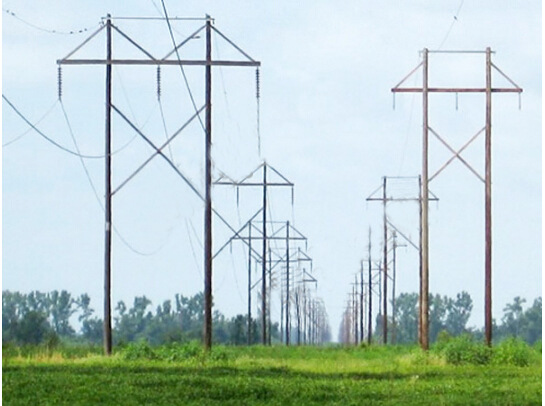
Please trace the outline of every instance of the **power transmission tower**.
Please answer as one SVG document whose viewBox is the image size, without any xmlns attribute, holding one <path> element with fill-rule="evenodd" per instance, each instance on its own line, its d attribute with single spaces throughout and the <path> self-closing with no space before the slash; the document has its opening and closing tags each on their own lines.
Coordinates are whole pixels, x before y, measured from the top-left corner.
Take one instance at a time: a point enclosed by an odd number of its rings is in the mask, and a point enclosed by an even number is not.
<svg viewBox="0 0 545 406">
<path fill-rule="evenodd" d="M 411 193 L 398 196 L 394 196 L 393 192 L 388 193 L 388 182 L 397 181 L 409 181 L 418 180 L 420 186 L 420 177 L 410 176 L 384 176 L 382 180 L 382 184 L 365 200 L 370 201 L 377 201 L 382 202 L 383 212 L 383 261 L 382 261 L 384 272 L 382 295 L 383 302 L 382 306 L 384 310 L 383 319 L 383 342 L 387 344 L 387 282 L 389 277 L 388 272 L 388 229 L 392 228 L 396 231 L 412 244 L 412 241 L 402 233 L 399 230 L 388 218 L 387 213 L 387 203 L 392 202 L 418 202 L 420 210 L 422 199 L 420 195 L 414 197 Z M 437 201 L 438 197 L 429 190 L 427 194 L 432 196 L 428 197 L 428 201 Z M 422 265 L 420 260 L 420 281 Z M 419 252 L 421 252 L 421 247 L 416 247 Z M 377 193 L 381 192 L 379 197 Z M 421 318 L 418 319 L 420 324 Z"/>
<path fill-rule="evenodd" d="M 429 294 L 429 234 L 428 211 L 428 193 L 429 183 L 453 161 L 457 159 L 462 163 L 478 178 L 484 183 L 485 195 L 485 340 L 487 345 L 491 346 L 492 333 L 492 228 L 491 205 L 492 201 L 491 178 L 492 168 L 491 164 L 492 118 L 492 93 L 522 93 L 522 89 L 495 65 L 491 60 L 492 51 L 489 47 L 484 51 L 430 51 L 425 48 L 422 52 L 422 61 L 401 81 L 391 89 L 393 93 L 422 93 L 423 131 L 422 156 L 422 216 L 421 221 L 422 237 L 422 297 L 421 301 L 422 307 L 421 315 L 422 319 L 421 345 L 426 351 L 429 347 L 429 322 L 428 318 L 429 308 L 428 298 Z M 485 93 L 485 126 L 480 130 L 463 146 L 458 151 L 453 148 L 434 130 L 429 126 L 429 93 Z M 446 88 L 429 86 L 429 54 L 484 54 L 486 62 L 485 67 L 486 87 L 478 88 Z M 429 178 L 428 165 L 428 140 L 430 132 L 454 155 L 434 174 Z M 484 178 L 460 155 L 463 151 L 469 145 L 484 131 L 485 137 L 485 174 Z M 414 88 L 400 87 L 404 82 L 422 67 L 422 74 L 423 80 L 422 87 Z M 506 88 L 492 88 L 492 67 L 514 87 Z"/>
<path fill-rule="evenodd" d="M 104 348 L 107 355 L 111 355 L 112 345 L 111 320 L 111 257 L 112 207 L 111 160 L 111 117 L 112 109 L 131 126 L 156 152 L 150 160 L 156 155 L 161 155 L 173 168 L 205 203 L 204 218 L 204 265 L 205 270 L 204 287 L 204 343 L 205 349 L 210 350 L 212 343 L 212 222 L 211 177 L 212 109 L 212 77 L 211 70 L 212 66 L 234 66 L 259 67 L 261 63 L 253 59 L 211 24 L 213 20 L 209 15 L 204 18 L 205 24 L 186 39 L 177 45 L 164 58 L 156 58 L 111 22 L 115 19 L 108 15 L 105 19 L 105 24 L 97 30 L 64 58 L 57 61 L 59 67 L 63 65 L 104 65 L 106 69 L 106 101 L 105 192 L 105 237 L 104 306 Z M 188 65 L 205 67 L 205 195 L 204 198 L 167 157 L 161 152 L 163 147 L 156 147 L 112 102 L 112 65 L 155 66 L 159 67 L 164 65 L 181 67 Z M 178 57 L 178 49 L 203 30 L 206 34 L 206 58 L 202 60 L 185 60 L 169 58 L 175 53 Z M 106 59 L 77 59 L 71 57 L 92 39 L 99 34 L 102 30 L 106 30 Z M 212 60 L 212 30 L 216 33 L 243 55 L 247 60 L 243 61 L 223 60 Z M 114 59 L 112 49 L 112 33 L 113 29 L 134 47 L 144 54 L 145 59 Z M 129 19 L 126 17 L 117 17 L 117 19 Z M 167 144 L 175 137 L 169 139 Z M 202 109 L 195 112 L 200 113 Z"/>
<path fill-rule="evenodd" d="M 234 181 L 228 178 L 223 174 L 213 183 L 216 185 L 221 185 L 236 186 L 237 190 L 237 201 L 238 199 L 238 191 L 240 187 L 261 187 L 263 192 L 262 196 L 262 225 L 263 227 L 261 231 L 262 247 L 261 261 L 262 265 L 262 275 L 261 279 L 262 285 L 262 303 L 261 307 L 262 317 L 262 344 L 265 345 L 268 343 L 267 334 L 267 282 L 266 284 L 267 269 L 267 188 L 272 186 L 277 187 L 291 187 L 292 191 L 292 205 L 293 203 L 293 190 L 294 184 L 278 171 L 266 162 L 265 161 L 240 181 Z M 267 180 L 267 169 L 270 169 L 281 180 L 273 182 Z M 262 181 L 253 181 L 251 178 L 262 168 Z"/>
</svg>

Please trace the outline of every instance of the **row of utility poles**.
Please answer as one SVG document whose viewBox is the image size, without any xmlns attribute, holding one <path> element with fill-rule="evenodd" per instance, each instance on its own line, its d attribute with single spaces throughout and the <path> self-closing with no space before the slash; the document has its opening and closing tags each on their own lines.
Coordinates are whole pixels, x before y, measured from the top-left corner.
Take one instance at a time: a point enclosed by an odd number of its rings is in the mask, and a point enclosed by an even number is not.
<svg viewBox="0 0 545 406">
<path fill-rule="evenodd" d="M 212 163 L 211 156 L 212 134 L 212 66 L 260 68 L 260 62 L 253 59 L 216 28 L 211 17 L 202 18 L 205 24 L 181 42 L 173 44 L 173 49 L 162 58 L 157 58 L 117 27 L 113 22 L 116 18 L 107 15 L 102 26 L 65 57 L 57 61 L 59 68 L 66 65 L 94 65 L 105 66 L 106 79 L 105 84 L 105 200 L 104 311 L 104 348 L 106 354 L 111 354 L 112 346 L 111 303 L 111 265 L 113 220 L 112 197 L 149 162 L 158 155 L 163 159 L 204 203 L 204 345 L 207 350 L 212 346 L 212 218 L 213 214 L 238 237 L 239 233 L 212 207 Z M 459 160 L 484 184 L 485 198 L 485 340 L 490 346 L 492 338 L 492 223 L 491 209 L 492 201 L 491 180 L 492 93 L 521 93 L 522 89 L 517 85 L 492 62 L 492 50 L 488 48 L 484 51 L 430 51 L 426 48 L 421 52 L 422 62 L 391 90 L 395 93 L 421 93 L 423 118 L 422 167 L 418 200 L 420 209 L 419 256 L 420 299 L 419 304 L 419 340 L 422 348 L 428 349 L 429 345 L 429 216 L 428 211 L 430 198 L 429 185 L 451 162 Z M 183 66 L 203 66 L 205 70 L 204 80 L 205 94 L 204 106 L 199 109 L 194 103 L 195 113 L 188 122 L 205 113 L 203 128 L 205 143 L 205 192 L 201 193 L 162 151 L 185 128 L 185 124 L 161 146 L 156 145 L 115 105 L 112 90 L 112 69 L 113 65 L 138 66 L 176 66 L 183 72 Z M 485 124 L 462 148 L 455 150 L 429 123 L 429 99 L 431 93 L 485 93 Z M 449 87 L 434 87 L 429 84 L 429 55 L 438 53 L 461 54 L 485 54 L 485 86 L 479 88 Z M 129 178 L 114 189 L 112 183 L 112 118 L 114 112 L 151 147 L 153 153 Z M 270 248 L 267 224 L 267 188 L 274 186 L 293 186 L 287 179 L 276 185 L 267 181 L 267 167 L 265 163 L 259 168 L 263 169 L 262 181 L 252 184 L 239 183 L 235 186 L 254 186 L 263 188 L 262 218 L 260 231 L 261 249 L 260 253 L 251 246 L 252 237 L 239 238 L 249 246 L 249 264 L 252 257 L 261 264 L 261 305 L 262 343 L 270 343 L 267 315 L 271 293 L 267 288 L 267 277 L 271 285 L 274 261 L 267 260 Z M 383 255 L 379 277 L 383 283 L 378 292 L 382 303 L 379 307 L 383 327 L 382 342 L 388 342 L 388 280 L 395 281 L 389 271 L 391 265 L 388 259 L 388 226 L 395 228 L 386 215 L 386 203 L 395 200 L 387 195 L 387 177 L 383 177 L 382 198 L 368 198 L 383 202 Z M 290 288 L 290 231 L 292 226 L 288 222 L 285 226 L 286 253 L 283 258 L 285 273 L 284 327 L 286 344 L 290 344 L 291 316 L 290 306 L 292 299 Z M 430 176 L 428 167 L 429 155 L 428 141 L 431 132 L 453 155 L 439 170 Z M 483 176 L 460 155 L 483 132 L 485 139 L 485 167 Z M 213 60 L 212 55 L 212 32 L 218 34 L 243 56 L 244 60 Z M 75 54 L 102 31 L 106 34 L 105 59 L 73 58 Z M 181 60 L 178 50 L 203 31 L 205 35 L 205 60 Z M 113 33 L 142 54 L 143 58 L 129 59 L 115 58 L 113 48 Z M 363 336 L 363 277 L 360 283 L 359 332 L 354 335 L 356 341 Z M 422 87 L 401 87 L 420 68 L 422 72 Z M 492 70 L 498 73 L 513 86 L 505 88 L 492 87 Z M 372 303 L 373 281 L 368 277 L 367 303 Z M 371 309 L 368 314 L 368 338 L 371 334 Z M 354 304 L 352 311 L 356 316 L 359 308 Z M 354 325 L 357 319 L 354 315 Z"/>
<path fill-rule="evenodd" d="M 418 250 L 419 256 L 419 273 L 418 341 L 424 350 L 429 349 L 429 259 L 430 255 L 429 220 L 429 201 L 438 199 L 429 191 L 429 183 L 454 161 L 458 160 L 484 184 L 485 249 L 484 278 L 484 311 L 485 343 L 490 346 L 492 342 L 492 167 L 492 93 L 522 93 L 522 89 L 491 61 L 493 52 L 489 47 L 482 51 L 431 51 L 425 48 L 421 53 L 422 61 L 392 89 L 392 93 L 422 93 L 422 134 L 422 173 L 418 176 L 419 188 L 419 199 L 411 198 L 403 200 L 419 201 L 419 242 L 417 246 L 396 228 L 387 217 L 386 210 L 387 202 L 401 200 L 387 196 L 387 177 L 383 177 L 382 196 L 370 196 L 367 200 L 381 201 L 383 205 L 383 255 L 381 271 L 383 283 L 381 295 L 383 300 L 382 309 L 379 309 L 379 316 L 382 320 L 382 343 L 388 343 L 388 281 L 390 277 L 388 271 L 390 263 L 388 259 L 388 226 L 403 236 L 406 242 Z M 459 149 L 453 148 L 429 123 L 429 100 L 432 93 L 448 93 L 452 94 L 467 93 L 485 93 L 485 103 L 484 126 L 480 129 Z M 430 54 L 449 54 L 456 55 L 481 54 L 485 56 L 485 87 L 434 87 L 429 85 L 429 58 Z M 435 137 L 453 154 L 435 173 L 429 174 L 429 133 Z M 463 151 L 484 132 L 484 176 L 461 155 Z M 350 331 L 357 331 L 357 308 L 355 294 L 348 300 L 341 333 L 349 343 Z M 405 82 L 420 69 L 422 73 L 422 87 L 401 87 Z M 511 85 L 509 87 L 492 87 L 492 75 L 493 70 Z M 395 271 L 393 279 L 393 307 L 392 324 L 395 330 Z M 393 243 L 393 265 L 395 270 L 395 251 L 396 244 Z M 357 334 L 354 334 L 354 342 L 357 342 Z M 395 342 L 395 331 L 392 340 Z M 367 294 L 371 294 L 370 287 Z"/>
<path fill-rule="evenodd" d="M 268 218 L 268 194 L 273 187 L 289 187 L 292 191 L 292 205 L 294 184 L 267 162 L 264 162 L 240 181 L 236 181 L 223 174 L 213 184 L 235 187 L 237 192 L 237 205 L 239 200 L 239 188 L 244 187 L 262 188 L 262 206 L 218 251 L 214 256 L 218 255 L 227 245 L 237 240 L 243 240 L 248 246 L 248 274 L 247 295 L 248 303 L 247 320 L 248 344 L 253 336 L 252 327 L 252 291 L 261 283 L 260 298 L 261 343 L 265 345 L 272 343 L 271 303 L 273 295 L 273 284 L 280 288 L 280 340 L 287 345 L 291 345 L 292 315 L 295 316 L 297 344 L 312 342 L 316 343 L 317 337 L 322 337 L 321 330 L 326 327 L 320 322 L 326 318 L 325 309 L 317 305 L 312 293 L 316 291 L 317 281 L 312 274 L 312 259 L 307 253 L 307 238 L 289 221 L 276 221 Z M 252 279 L 252 264 L 259 264 L 261 268 L 261 278 L 255 283 Z M 261 253 L 254 249 L 256 244 L 261 247 Z M 260 180 L 253 179 L 261 172 Z M 308 284 L 314 285 L 314 289 L 308 288 Z M 277 245 L 283 241 L 283 248 Z M 261 217 L 261 222 L 256 218 Z M 300 246 L 304 243 L 304 249 Z M 271 174 L 275 177 L 273 181 Z"/>
<path fill-rule="evenodd" d="M 112 197 L 144 168 L 155 157 L 160 156 L 204 204 L 204 325 L 203 340 L 205 349 L 210 349 L 212 344 L 212 303 L 213 259 L 221 250 L 212 255 L 212 218 L 214 214 L 233 234 L 233 238 L 243 241 L 248 247 L 248 268 L 251 269 L 252 260 L 261 264 L 261 319 L 263 344 L 270 343 L 270 303 L 273 269 L 285 261 L 285 322 L 288 345 L 290 328 L 290 304 L 295 296 L 298 319 L 305 319 L 305 337 L 315 343 L 323 334 L 319 331 L 326 328 L 327 315 L 322 301 L 311 297 L 306 288 L 302 297 L 299 291 L 300 283 L 317 282 L 306 270 L 307 279 L 295 280 L 296 296 L 290 292 L 290 242 L 303 239 L 296 234 L 288 235 L 293 226 L 286 222 L 286 236 L 269 235 L 267 198 L 268 188 L 279 186 L 288 186 L 293 188 L 293 184 L 265 162 L 255 170 L 262 169 L 262 180 L 258 182 L 247 182 L 229 183 L 220 177 L 215 184 L 231 184 L 237 187 L 248 186 L 261 187 L 263 192 L 263 204 L 258 213 L 262 216 L 259 234 L 255 234 L 257 223 L 254 216 L 247 224 L 248 233 L 255 232 L 244 239 L 240 230 L 235 230 L 229 223 L 212 205 L 212 160 L 211 156 L 212 134 L 212 67 L 260 67 L 261 63 L 252 58 L 213 25 L 214 20 L 208 15 L 200 20 L 205 24 L 182 41 L 175 43 L 172 35 L 173 48 L 163 57 L 156 57 L 118 27 L 113 21 L 132 19 L 127 17 L 112 17 L 108 15 L 101 26 L 65 57 L 57 61 L 60 79 L 62 65 L 92 65 L 105 66 L 106 71 L 105 158 L 105 237 L 104 266 L 104 351 L 108 356 L 112 353 L 111 295 L 113 207 Z M 204 105 L 199 108 L 192 99 L 195 112 L 189 120 L 168 138 L 167 142 L 159 146 L 153 143 L 115 104 L 112 89 L 112 69 L 114 65 L 131 66 L 157 66 L 158 96 L 160 98 L 160 66 L 174 66 L 180 69 L 185 79 L 184 66 L 203 66 L 205 70 L 204 80 L 205 96 Z M 154 153 L 115 189 L 112 184 L 112 127 L 113 112 L 119 117 L 149 145 Z M 205 190 L 202 194 L 163 151 L 186 127 L 195 118 L 199 118 L 204 134 Z M 212 33 L 216 34 L 242 55 L 242 60 L 218 60 L 212 58 Z M 106 53 L 104 59 L 74 57 L 94 38 L 101 33 L 106 33 Z M 198 38 L 203 31 L 205 38 L 205 59 L 180 59 L 179 50 L 192 39 Z M 114 57 L 113 40 L 114 33 L 127 45 L 141 53 L 141 58 L 124 59 Z M 276 259 L 270 257 L 275 254 L 270 245 L 270 241 L 286 238 L 286 255 Z M 248 294 L 249 333 L 251 329 L 251 271 L 248 275 Z M 281 182 L 271 182 L 266 178 L 268 169 L 280 176 Z M 170 22 L 186 18 L 148 18 L 152 20 L 165 20 L 171 31 Z M 252 239 L 261 241 L 261 251 L 252 245 Z M 303 297 L 305 307 L 298 304 Z M 204 109 L 204 123 L 200 118 Z M 260 78 L 258 69 L 255 78 Z M 259 87 L 256 91 L 259 102 Z M 267 278 L 270 284 L 267 290 Z M 59 98 L 61 92 L 59 83 Z"/>
</svg>

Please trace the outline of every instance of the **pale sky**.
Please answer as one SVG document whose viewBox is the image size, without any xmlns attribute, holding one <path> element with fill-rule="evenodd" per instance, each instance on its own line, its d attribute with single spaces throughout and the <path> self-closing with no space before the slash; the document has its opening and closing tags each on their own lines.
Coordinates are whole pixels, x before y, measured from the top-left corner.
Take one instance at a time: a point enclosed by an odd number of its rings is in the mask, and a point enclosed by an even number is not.
<svg viewBox="0 0 545 406">
<path fill-rule="evenodd" d="M 382 206 L 364 201 L 387 176 L 416 176 L 421 172 L 421 96 L 401 93 L 394 100 L 390 89 L 419 63 L 422 48 L 449 50 L 494 50 L 493 63 L 524 89 L 520 102 L 515 94 L 493 95 L 493 314 L 499 320 L 505 304 L 520 295 L 530 302 L 541 294 L 541 99 L 541 2 L 487 1 L 324 1 L 302 2 L 199 1 L 165 2 L 170 16 L 196 17 L 213 16 L 216 27 L 261 64 L 260 157 L 258 147 L 254 67 L 213 68 L 213 155 L 216 178 L 220 171 L 239 180 L 265 160 L 295 184 L 295 200 L 292 207 L 290 190 L 278 188 L 269 192 L 273 221 L 289 221 L 306 236 L 318 288 L 316 293 L 326 305 L 334 338 L 360 260 L 366 258 L 368 228 L 372 228 L 373 260 L 381 256 Z M 56 148 L 32 131 L 6 146 L 29 128 L 3 101 L 2 116 L 2 289 L 23 291 L 65 289 L 76 295 L 88 292 L 98 315 L 102 314 L 104 216 L 78 158 Z M 138 255 L 115 236 L 113 242 L 113 301 L 131 302 L 136 295 L 147 295 L 155 305 L 180 293 L 188 296 L 202 290 L 202 203 L 165 162 L 157 158 L 113 198 L 113 224 L 132 249 L 151 255 Z M 75 149 L 57 94 L 57 60 L 67 55 L 96 29 L 104 16 L 160 16 L 161 0 L 129 2 L 56 2 L 4 1 L 2 19 L 2 93 L 34 123 L 53 107 L 37 127 L 63 147 Z M 484 319 L 484 185 L 459 162 L 455 162 L 429 185 L 441 201 L 430 204 L 430 292 L 452 296 L 465 289 L 475 300 L 471 325 L 482 327 Z M 62 101 L 81 154 L 102 155 L 104 146 L 104 67 L 65 66 L 62 70 Z M 113 102 L 158 144 L 166 139 L 156 95 L 155 67 L 115 67 Z M 440 95 L 430 96 L 430 125 L 457 149 L 484 126 L 484 95 Z M 247 249 L 239 241 L 214 261 L 214 293 L 216 309 L 229 316 L 246 312 Z M 485 58 L 481 55 L 431 55 L 429 84 L 440 86 L 485 86 Z M 194 113 L 180 70 L 164 66 L 161 79 L 162 105 L 169 136 Z M 113 140 L 114 150 L 131 144 L 113 156 L 113 181 L 116 186 L 150 155 L 149 147 L 115 115 Z M 203 191 L 203 131 L 195 120 L 172 145 L 173 162 Z M 260 206 L 260 191 L 240 190 L 238 208 L 234 188 L 215 187 L 212 204 L 238 229 Z M 172 45 L 165 22 L 116 20 L 114 24 L 158 58 L 166 54 Z M 412 248 L 399 248 L 397 292 L 415 292 L 418 288 L 418 257 Z M 389 219 L 414 240 L 418 240 L 418 210 L 415 204 L 391 203 Z M 198 108 L 204 104 L 204 69 L 188 66 L 186 74 Z M 484 174 L 484 137 L 479 137 L 462 155 Z M 87 159 L 86 166 L 100 197 L 104 192 L 103 159 Z M 430 172 L 435 172 L 451 154 L 435 139 L 430 137 Z M 98 36 L 76 54 L 82 58 L 104 58 L 105 36 Z M 213 58 L 234 59 L 241 56 L 217 35 L 213 37 Z M 203 36 L 182 49 L 181 58 L 196 59 L 204 57 Z M 173 22 L 177 42 L 200 26 L 201 21 Z M 220 247 L 230 235 L 216 218 L 214 222 L 214 248 Z M 114 56 L 136 56 L 121 37 L 114 35 Z M 279 321 L 278 290 L 272 304 L 272 320 Z M 492 85 L 505 88 L 510 84 L 494 72 Z M 406 84 L 419 87 L 422 79 L 418 71 Z M 89 30 L 71 35 L 64 32 Z"/>
</svg>

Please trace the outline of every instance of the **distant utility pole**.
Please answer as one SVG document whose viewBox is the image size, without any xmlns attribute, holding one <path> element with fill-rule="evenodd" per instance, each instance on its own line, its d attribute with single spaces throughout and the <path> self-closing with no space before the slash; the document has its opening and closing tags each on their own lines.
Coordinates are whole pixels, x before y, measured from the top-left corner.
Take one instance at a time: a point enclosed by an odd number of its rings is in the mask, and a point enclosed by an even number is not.
<svg viewBox="0 0 545 406">
<path fill-rule="evenodd" d="M 367 340 L 369 346 L 372 342 L 372 328 L 373 330 L 372 323 L 372 270 L 371 247 L 371 228 L 369 228 L 368 245 L 368 302 L 369 300 L 368 307 L 368 335 Z"/>
<path fill-rule="evenodd" d="M 123 113 L 112 104 L 112 92 L 111 69 L 112 65 L 135 65 L 140 66 L 149 65 L 158 67 L 162 65 L 179 66 L 189 65 L 196 66 L 205 66 L 205 194 L 204 198 L 175 167 L 173 167 L 205 202 L 204 223 L 204 263 L 205 267 L 204 294 L 205 298 L 204 319 L 204 345 L 207 350 L 211 348 L 212 342 L 212 215 L 211 186 L 211 147 L 212 139 L 211 66 L 248 66 L 259 67 L 261 62 L 255 61 L 212 25 L 213 19 L 207 15 L 204 19 L 206 24 L 179 44 L 163 58 L 156 58 L 133 40 L 112 23 L 113 18 L 109 15 L 105 19 L 106 23 L 63 59 L 57 61 L 57 65 L 106 65 L 106 155 L 105 176 L 106 180 L 105 215 L 105 261 L 104 286 L 105 290 L 104 311 L 104 346 L 106 355 L 110 355 L 112 346 L 111 321 L 111 232 L 112 228 L 111 201 L 113 193 L 111 187 L 111 111 L 114 110 L 155 149 L 157 154 L 168 160 L 162 153 L 160 148 L 155 147 L 151 141 L 145 137 L 137 127 L 133 125 Z M 185 60 L 168 58 L 202 30 L 206 32 L 206 60 Z M 212 60 L 211 30 L 214 31 L 248 59 L 245 61 L 234 61 Z M 106 59 L 76 59 L 71 57 L 104 29 L 106 29 L 107 43 Z M 112 55 L 112 28 L 132 45 L 145 55 L 145 59 L 114 59 Z M 120 19 L 129 19 L 125 17 L 116 17 Z"/>
<path fill-rule="evenodd" d="M 401 244 L 397 242 L 397 234 L 394 228 L 392 232 L 392 237 L 393 241 L 392 246 L 392 269 L 393 273 L 392 286 L 392 336 L 391 340 L 392 344 L 395 344 L 397 339 L 396 310 L 396 281 L 397 265 L 396 254 L 397 248 L 402 247 L 406 247 L 406 244 Z"/>
<path fill-rule="evenodd" d="M 235 181 L 226 177 L 224 174 L 218 180 L 214 181 L 214 185 L 223 185 L 236 186 L 238 195 L 238 187 L 262 187 L 262 225 L 263 227 L 261 231 L 262 247 L 261 259 L 262 265 L 262 274 L 261 278 L 262 288 L 262 304 L 261 308 L 262 334 L 262 345 L 268 345 L 267 332 L 267 255 L 267 188 L 273 186 L 288 187 L 292 187 L 292 203 L 293 201 L 293 190 L 294 184 L 290 181 L 274 168 L 265 162 L 263 162 L 247 176 L 240 181 Z M 273 182 L 267 180 L 267 169 L 270 169 L 281 180 Z M 251 178 L 262 168 L 262 181 L 252 181 Z"/>
<path fill-rule="evenodd" d="M 492 50 L 487 47 L 485 51 L 430 51 L 426 48 L 422 52 L 422 62 L 391 90 L 395 93 L 422 93 L 423 113 L 422 184 L 422 237 L 422 295 L 421 302 L 422 308 L 421 315 L 422 319 L 421 342 L 422 349 L 429 349 L 429 322 L 428 318 L 429 310 L 428 298 L 429 294 L 429 234 L 428 211 L 428 185 L 435 177 L 453 161 L 457 159 L 485 184 L 485 340 L 487 345 L 491 346 L 492 336 L 492 229 L 491 206 L 491 129 L 492 112 L 491 107 L 492 93 L 516 93 L 520 94 L 523 90 L 497 67 L 491 61 Z M 429 109 L 428 99 L 430 93 L 485 93 L 486 98 L 485 109 L 485 126 L 480 130 L 458 151 L 453 148 L 435 131 L 429 125 L 428 115 Z M 429 54 L 485 54 L 485 88 L 446 88 L 430 87 L 428 79 L 428 60 Z M 428 168 L 428 138 L 430 131 L 453 155 L 436 173 L 429 177 Z M 483 131 L 485 135 L 485 174 L 484 178 L 460 155 Z M 418 88 L 399 87 L 422 66 L 423 80 L 422 87 Z M 492 88 L 492 69 L 493 68 L 514 87 L 508 88 Z"/>
<path fill-rule="evenodd" d="M 271 265 L 269 270 L 270 274 L 279 264 L 286 263 L 286 289 L 285 293 L 281 290 L 281 318 L 282 334 L 286 339 L 286 345 L 290 345 L 291 341 L 290 332 L 291 328 L 290 319 L 290 301 L 291 297 L 290 284 L 290 264 L 294 262 L 302 262 L 306 261 L 310 262 L 312 267 L 312 259 L 306 253 L 302 252 L 300 248 L 296 251 L 292 253 L 290 250 L 290 241 L 307 241 L 307 238 L 302 234 L 287 220 L 285 225 L 273 233 L 269 238 L 272 240 L 279 240 L 284 239 L 286 244 L 284 256 L 280 256 L 274 260 L 274 265 Z M 313 276 L 304 270 L 302 282 L 317 282 Z M 280 237 L 280 233 L 284 231 L 286 237 Z"/>
<path fill-rule="evenodd" d="M 363 260 L 361 260 L 360 267 L 360 335 L 359 339 L 362 344 L 364 341 L 364 269 Z"/>
</svg>

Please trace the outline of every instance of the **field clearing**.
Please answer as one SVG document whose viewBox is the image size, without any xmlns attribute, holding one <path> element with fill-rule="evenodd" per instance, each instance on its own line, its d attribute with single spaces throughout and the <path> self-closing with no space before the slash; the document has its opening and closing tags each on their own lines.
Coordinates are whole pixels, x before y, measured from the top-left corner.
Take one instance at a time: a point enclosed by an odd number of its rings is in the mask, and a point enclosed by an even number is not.
<svg viewBox="0 0 545 406">
<path fill-rule="evenodd" d="M 526 405 L 541 404 L 541 361 L 537 354 L 529 365 L 523 367 L 500 365 L 449 365 L 435 354 L 425 355 L 413 347 L 346 348 L 276 347 L 217 347 L 209 357 L 200 354 L 176 361 L 154 360 L 127 360 L 121 352 L 110 358 L 92 355 L 67 359 L 58 355 L 25 357 L 3 358 L 2 392 L 4 405 L 49 404 L 83 405 L 96 404 L 135 405 L 246 405 L 250 404 L 291 405 L 311 405 L 315 404 L 358 405 L 366 404 L 403 405 L 441 404 L 448 405 Z"/>
</svg>

